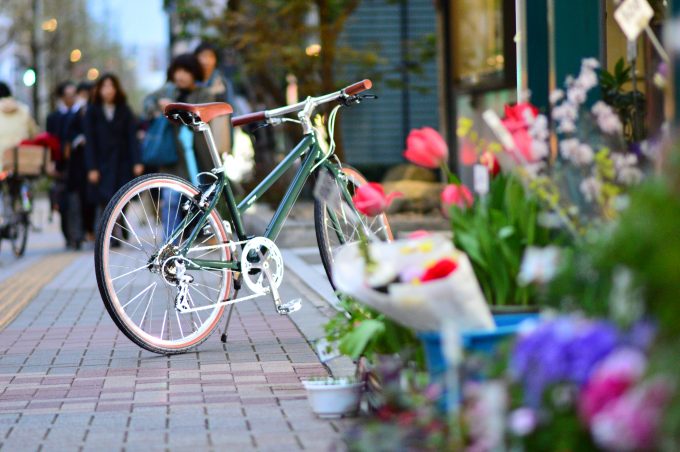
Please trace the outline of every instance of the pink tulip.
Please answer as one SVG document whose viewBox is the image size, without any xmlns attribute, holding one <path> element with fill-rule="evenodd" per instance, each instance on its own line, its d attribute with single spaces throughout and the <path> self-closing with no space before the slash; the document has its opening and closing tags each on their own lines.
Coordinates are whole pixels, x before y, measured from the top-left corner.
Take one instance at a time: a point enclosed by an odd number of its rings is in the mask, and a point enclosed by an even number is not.
<svg viewBox="0 0 680 452">
<path fill-rule="evenodd" d="M 407 138 L 407 148 L 403 154 L 406 159 L 415 164 L 428 168 L 435 169 L 440 167 L 447 160 L 448 152 L 448 146 L 439 133 L 430 127 L 422 127 L 424 128 L 411 130 Z"/>
<path fill-rule="evenodd" d="M 389 206 L 394 198 L 401 196 L 403 195 L 397 191 L 386 195 L 382 186 L 377 183 L 368 183 L 358 187 L 352 199 L 355 206 L 361 213 L 367 216 L 372 217 L 382 214 Z"/>
<path fill-rule="evenodd" d="M 468 166 L 474 165 L 477 161 L 477 152 L 473 143 L 466 139 L 464 139 L 461 144 L 459 155 L 460 157 L 460 161 L 463 165 Z"/>
<path fill-rule="evenodd" d="M 450 184 L 445 187 L 441 194 L 441 200 L 444 212 L 447 214 L 452 206 L 456 206 L 462 209 L 471 207 L 474 201 L 473 196 L 469 189 L 463 185 Z"/>
</svg>

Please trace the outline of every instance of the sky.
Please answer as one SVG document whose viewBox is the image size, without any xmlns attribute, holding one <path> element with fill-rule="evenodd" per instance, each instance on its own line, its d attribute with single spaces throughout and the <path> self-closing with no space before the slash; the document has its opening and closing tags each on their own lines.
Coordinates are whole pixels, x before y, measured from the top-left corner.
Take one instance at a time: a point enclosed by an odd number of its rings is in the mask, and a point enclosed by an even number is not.
<svg viewBox="0 0 680 452">
<path fill-rule="evenodd" d="M 118 40 L 123 46 L 127 56 L 135 61 L 138 87 L 145 91 L 157 89 L 164 81 L 167 62 L 168 36 L 168 23 L 167 16 L 162 8 L 163 0 L 87 0 L 88 8 L 96 20 L 108 27 L 111 37 Z"/>
<path fill-rule="evenodd" d="M 88 0 L 88 8 L 101 23 L 107 24 L 114 37 L 119 35 L 121 43 L 125 46 L 144 45 L 167 45 L 168 31 L 167 17 L 162 8 L 163 0 Z"/>
</svg>

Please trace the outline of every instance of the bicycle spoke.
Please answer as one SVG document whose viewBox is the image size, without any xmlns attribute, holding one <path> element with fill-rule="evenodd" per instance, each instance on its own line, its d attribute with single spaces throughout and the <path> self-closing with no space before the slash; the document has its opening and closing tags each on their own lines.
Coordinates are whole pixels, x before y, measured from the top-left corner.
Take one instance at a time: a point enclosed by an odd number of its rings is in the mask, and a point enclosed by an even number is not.
<svg viewBox="0 0 680 452">
<path fill-rule="evenodd" d="M 114 235 L 112 235 L 111 238 L 116 240 L 133 248 L 139 251 L 144 251 L 140 248 L 138 248 L 130 243 L 123 240 L 119 238 Z M 118 225 L 118 223 L 114 223 L 117 225 Z"/>
<path fill-rule="evenodd" d="M 145 293 L 153 286 L 156 284 L 155 282 L 150 284 L 133 298 L 130 300 L 125 304 L 121 307 L 124 309 L 131 303 Z"/>
<path fill-rule="evenodd" d="M 115 277 L 110 280 L 113 281 L 114 281 L 123 277 L 139 271 L 147 268 L 148 267 L 148 263 L 147 265 L 142 266 L 135 269 L 131 271 Z"/>
<path fill-rule="evenodd" d="M 143 199 L 141 198 L 140 194 L 137 194 L 137 198 L 138 198 L 142 208 L 145 218 L 147 224 L 149 228 L 149 230 L 154 240 L 154 245 L 157 245 L 157 238 L 151 226 L 151 222 L 147 214 Z"/>
</svg>

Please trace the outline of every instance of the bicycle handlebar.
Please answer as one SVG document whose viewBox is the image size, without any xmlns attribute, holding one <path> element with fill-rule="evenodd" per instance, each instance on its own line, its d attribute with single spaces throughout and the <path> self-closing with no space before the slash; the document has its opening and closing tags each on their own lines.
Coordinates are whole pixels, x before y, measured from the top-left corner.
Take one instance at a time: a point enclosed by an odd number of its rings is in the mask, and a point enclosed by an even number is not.
<svg viewBox="0 0 680 452">
<path fill-rule="evenodd" d="M 292 105 L 269 110 L 264 110 L 233 117 L 231 121 L 233 126 L 238 126 L 267 120 L 303 110 L 311 101 L 315 106 L 334 101 L 340 101 L 356 95 L 372 88 L 372 83 L 370 79 L 364 79 L 335 92 L 306 100 Z"/>
<path fill-rule="evenodd" d="M 345 94 L 350 95 L 355 95 L 364 91 L 372 88 L 372 83 L 370 79 L 365 79 L 361 81 L 353 84 L 347 87 L 342 90 Z"/>
<path fill-rule="evenodd" d="M 246 114 L 235 117 L 233 117 L 231 121 L 233 126 L 239 126 L 247 124 L 254 122 L 263 121 L 266 119 L 265 112 L 265 110 Z"/>
</svg>

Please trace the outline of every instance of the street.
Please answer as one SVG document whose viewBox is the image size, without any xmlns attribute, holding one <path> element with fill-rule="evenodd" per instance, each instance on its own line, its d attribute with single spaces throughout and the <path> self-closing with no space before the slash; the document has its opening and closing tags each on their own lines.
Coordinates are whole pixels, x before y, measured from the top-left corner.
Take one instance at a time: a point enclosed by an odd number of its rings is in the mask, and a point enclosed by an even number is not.
<svg viewBox="0 0 680 452">
<path fill-rule="evenodd" d="M 66 252 L 57 229 L 58 219 L 46 220 L 46 205 L 39 203 L 33 218 L 42 230 L 30 234 L 27 255 L 17 261 L 5 246 L 0 255 L 0 450 L 234 450 L 327 450 L 339 437 L 343 421 L 318 420 L 310 409 L 300 380 L 328 375 L 328 369 L 321 364 L 309 341 L 321 337 L 323 323 L 332 310 L 323 296 L 333 292 L 319 272 L 319 264 L 309 257 L 313 241 L 301 249 L 286 248 L 287 273 L 280 291 L 285 299 L 303 297 L 303 309 L 290 317 L 276 315 L 271 300 L 265 298 L 235 305 L 227 327 L 227 344 L 219 342 L 228 310 L 218 331 L 192 353 L 170 356 L 155 355 L 139 348 L 118 331 L 103 306 L 95 281 L 92 251 Z M 328 285 L 317 292 L 303 283 L 300 274 L 315 277 Z M 352 371 L 346 363 L 343 372 Z"/>
</svg>

